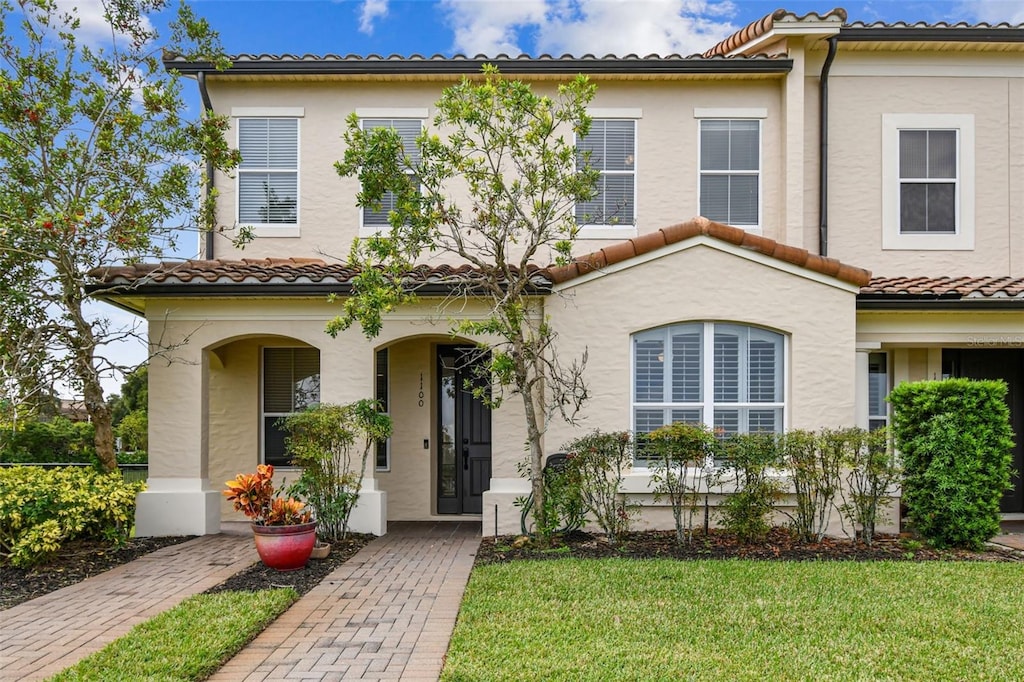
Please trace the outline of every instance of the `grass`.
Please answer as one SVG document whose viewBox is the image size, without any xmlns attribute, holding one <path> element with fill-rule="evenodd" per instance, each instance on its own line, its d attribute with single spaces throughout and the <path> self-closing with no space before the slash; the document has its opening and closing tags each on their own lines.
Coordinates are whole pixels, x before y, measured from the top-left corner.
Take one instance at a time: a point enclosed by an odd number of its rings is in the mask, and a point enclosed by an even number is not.
<svg viewBox="0 0 1024 682">
<path fill-rule="evenodd" d="M 477 680 L 881 680 L 1023 680 L 1024 672 L 1024 565 L 1017 563 L 969 563 L 815 562 L 559 560 L 482 566 L 472 572 L 442 677 L 447 682 Z"/>
<path fill-rule="evenodd" d="M 299 597 L 291 588 L 249 592 L 228 592 L 194 595 L 175 607 L 133 628 L 130 632 L 99 651 L 53 677 L 52 681 L 93 680 L 159 680 L 167 682 L 205 679 L 250 641 Z"/>
</svg>

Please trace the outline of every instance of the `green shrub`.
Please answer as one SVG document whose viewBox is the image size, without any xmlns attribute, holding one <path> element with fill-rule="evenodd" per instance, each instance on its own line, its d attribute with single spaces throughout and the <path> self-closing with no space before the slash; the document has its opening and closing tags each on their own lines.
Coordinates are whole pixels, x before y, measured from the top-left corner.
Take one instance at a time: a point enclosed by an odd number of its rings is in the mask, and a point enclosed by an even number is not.
<svg viewBox="0 0 1024 682">
<path fill-rule="evenodd" d="M 756 542 L 764 539 L 771 527 L 768 517 L 781 496 L 781 484 L 770 477 L 770 469 L 780 465 L 780 437 L 772 433 L 749 433 L 732 435 L 722 445 L 726 460 L 716 477 L 718 483 L 733 483 L 735 491 L 725 495 L 719 510 L 723 529 L 735 533 L 740 542 Z"/>
<path fill-rule="evenodd" d="M 568 453 L 567 466 L 578 477 L 581 496 L 588 511 L 605 534 L 610 543 L 615 544 L 629 528 L 631 511 L 620 489 L 626 471 L 632 467 L 633 459 L 632 440 L 628 432 L 604 432 L 596 431 L 576 439 L 562 447 Z"/>
<path fill-rule="evenodd" d="M 840 486 L 840 470 L 843 451 L 827 431 L 821 434 L 799 430 L 793 430 L 779 437 L 780 453 L 782 465 L 788 472 L 796 500 L 795 512 L 790 516 L 794 530 L 805 542 L 820 542 L 828 527 L 834 500 Z"/>
<path fill-rule="evenodd" d="M 96 461 L 93 424 L 86 422 L 74 422 L 59 416 L 49 422 L 35 421 L 22 422 L 16 430 L 8 425 L 0 426 L 0 461 L 14 463 L 87 463 Z"/>
<path fill-rule="evenodd" d="M 532 494 L 516 498 L 514 504 L 521 509 L 521 528 L 524 535 L 531 534 L 543 542 L 558 534 L 568 533 L 579 529 L 585 524 L 587 510 L 582 494 L 580 474 L 577 468 L 573 467 L 566 456 L 562 455 L 562 459 L 549 459 L 543 470 L 544 502 L 544 514 L 531 514 L 534 498 Z M 521 476 L 532 480 L 529 457 L 516 465 Z M 543 526 L 536 526 L 537 519 L 543 519 Z"/>
<path fill-rule="evenodd" d="M 390 438 L 392 427 L 390 417 L 377 411 L 376 401 L 361 400 L 347 405 L 321 404 L 283 419 L 279 422 L 289 434 L 286 443 L 295 465 L 303 468 L 300 478 L 288 490 L 288 495 L 298 495 L 314 509 L 319 538 L 332 542 L 343 540 L 348 532 L 349 518 L 358 500 L 369 454 L 376 444 Z"/>
<path fill-rule="evenodd" d="M 960 546 L 977 549 L 999 531 L 999 506 L 1001 497 L 1010 486 L 1013 439 L 1005 397 L 1008 388 L 1003 381 L 975 381 L 964 378 L 899 384 L 889 396 L 893 409 L 893 435 L 904 466 L 903 497 L 911 523 L 918 532 L 935 546 Z"/>
<path fill-rule="evenodd" d="M 43 561 L 70 539 L 93 538 L 115 543 L 126 541 L 131 531 L 137 494 L 146 486 L 142 483 L 126 483 L 118 473 L 104 474 L 88 469 L 66 467 L 46 470 L 38 467 L 13 467 L 0 469 L 0 556 L 15 566 L 26 567 Z"/>
<path fill-rule="evenodd" d="M 647 436 L 647 447 L 655 500 L 667 498 L 672 509 L 677 542 L 684 545 L 692 541 L 694 516 L 699 503 L 700 493 L 708 477 L 708 465 L 713 459 L 718 442 L 712 430 L 707 425 L 678 422 L 657 429 Z"/>
<path fill-rule="evenodd" d="M 822 432 L 823 447 L 832 448 L 840 453 L 841 461 L 846 472 L 845 483 L 840 492 L 843 501 L 839 506 L 840 513 L 851 522 L 863 541 L 870 546 L 873 542 L 876 524 L 884 519 L 881 508 L 881 501 L 892 494 L 890 490 L 898 480 L 901 470 L 900 464 L 890 446 L 888 429 L 879 429 L 869 432 L 857 427 L 843 430 Z"/>
</svg>

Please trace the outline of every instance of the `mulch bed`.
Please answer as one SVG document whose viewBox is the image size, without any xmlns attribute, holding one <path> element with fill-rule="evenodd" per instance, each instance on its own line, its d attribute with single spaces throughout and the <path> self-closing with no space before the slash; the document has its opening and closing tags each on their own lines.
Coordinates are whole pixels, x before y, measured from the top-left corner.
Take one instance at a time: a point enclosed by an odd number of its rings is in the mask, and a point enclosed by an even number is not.
<svg viewBox="0 0 1024 682">
<path fill-rule="evenodd" d="M 979 552 L 929 549 L 915 539 L 889 535 L 878 536 L 871 546 L 845 539 L 824 538 L 820 543 L 803 543 L 790 529 L 774 527 L 763 544 L 741 544 L 734 535 L 721 531 L 698 532 L 690 545 L 678 545 L 673 531 L 646 531 L 627 534 L 618 545 L 611 545 L 603 536 L 578 531 L 556 538 L 548 548 L 515 536 L 484 537 L 476 556 L 476 565 L 482 565 L 528 559 L 541 560 L 567 557 L 586 558 L 609 558 L 613 557 L 637 559 L 671 558 L 684 560 L 705 559 L 734 559 L 809 561 L 975 561 L 1024 562 L 1024 556 L 1018 553 L 993 549 Z"/>
<path fill-rule="evenodd" d="M 301 595 L 311 590 L 338 567 L 344 563 L 375 537 L 371 534 L 349 534 L 344 541 L 332 543 L 330 554 L 325 559 L 310 559 L 305 568 L 294 571 L 283 572 L 268 568 L 259 562 L 236 574 L 222 583 L 206 591 L 206 594 L 226 591 L 256 591 L 274 588 L 291 587 Z"/>
<path fill-rule="evenodd" d="M 187 536 L 134 538 L 122 546 L 112 546 L 108 543 L 95 540 L 78 540 L 66 543 L 47 563 L 30 569 L 15 568 L 5 563 L 0 563 L 0 610 L 6 609 L 26 601 L 74 584 L 110 569 L 138 558 L 153 551 L 192 539 Z"/>
</svg>

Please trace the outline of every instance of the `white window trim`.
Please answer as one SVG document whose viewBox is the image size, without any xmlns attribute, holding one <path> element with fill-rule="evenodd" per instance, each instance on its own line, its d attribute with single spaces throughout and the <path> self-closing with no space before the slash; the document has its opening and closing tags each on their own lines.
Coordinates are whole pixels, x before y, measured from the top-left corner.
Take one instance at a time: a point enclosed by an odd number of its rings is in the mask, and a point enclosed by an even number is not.
<svg viewBox="0 0 1024 682">
<path fill-rule="evenodd" d="M 421 133 L 425 126 L 427 115 L 427 109 L 423 108 L 360 108 L 355 111 L 360 120 L 360 130 L 365 119 L 399 119 L 420 120 Z M 387 236 L 390 230 L 390 225 L 364 225 L 364 207 L 359 207 L 358 237 L 363 238 Z M 407 175 L 412 174 L 407 171 Z"/>
<path fill-rule="evenodd" d="M 637 122 L 642 116 L 642 109 L 599 109 L 588 109 L 588 114 L 592 119 L 615 120 L 632 120 L 634 124 L 634 143 L 633 156 L 634 160 L 632 174 L 634 179 L 633 194 L 633 220 L 631 224 L 604 223 L 590 223 L 578 225 L 576 239 L 599 239 L 620 240 L 632 238 L 638 236 L 637 219 L 639 212 L 639 157 L 638 153 L 639 137 L 639 126 Z M 601 174 L 608 173 L 619 175 L 627 175 L 629 171 L 601 171 Z M 576 135 L 575 144 L 579 145 L 579 139 Z"/>
<path fill-rule="evenodd" d="M 783 432 L 790 431 L 790 407 L 792 400 L 790 393 L 792 365 L 790 358 L 790 335 L 784 331 L 738 321 L 720 320 L 690 320 L 673 322 L 633 332 L 629 335 L 629 405 L 628 430 L 635 433 L 635 412 L 638 407 L 663 408 L 700 409 L 703 423 L 714 430 L 714 331 L 715 325 L 731 325 L 771 331 L 782 336 L 782 351 L 783 365 L 781 393 L 783 401 L 774 403 L 727 403 L 731 407 L 782 408 L 781 424 Z M 683 324 L 702 324 L 702 374 L 703 400 L 699 403 L 649 403 L 636 401 L 636 345 L 633 340 L 637 334 Z M 647 460 L 635 459 L 633 469 L 638 473 L 645 473 L 649 471 Z"/>
<path fill-rule="evenodd" d="M 882 114 L 882 167 L 881 171 L 882 193 L 882 250 L 973 250 L 975 242 L 975 119 L 974 114 Z M 956 207 L 956 233 L 902 234 L 900 228 L 899 134 L 901 130 L 930 130 L 934 129 L 957 130 L 957 159 L 958 165 Z"/>
<path fill-rule="evenodd" d="M 296 122 L 296 169 L 248 169 L 236 168 L 234 214 L 236 224 L 249 227 L 255 237 L 280 237 L 295 238 L 300 237 L 301 193 L 301 162 L 302 117 L 305 111 L 301 108 L 255 107 L 251 108 L 240 107 L 232 109 L 232 116 L 236 119 L 235 132 L 235 148 L 240 149 L 240 126 L 237 121 L 244 118 L 294 118 Z M 241 175 L 248 172 L 294 172 L 296 176 L 296 223 L 290 224 L 244 223 L 240 221 Z M 296 112 L 300 112 L 298 116 L 292 115 Z"/>
<path fill-rule="evenodd" d="M 763 152 L 763 139 L 764 127 L 761 120 L 767 118 L 767 110 L 763 108 L 694 108 L 694 118 L 698 120 L 697 127 L 697 180 L 696 195 L 699 208 L 700 201 L 702 180 L 705 174 L 710 175 L 752 175 L 756 173 L 758 198 L 757 207 L 757 222 L 753 225 L 730 225 L 760 236 L 763 232 L 763 167 L 764 163 Z M 758 171 L 704 171 L 701 167 L 701 156 L 702 146 L 701 123 L 706 120 L 720 120 L 724 121 L 735 120 L 756 120 L 758 124 Z"/>
</svg>

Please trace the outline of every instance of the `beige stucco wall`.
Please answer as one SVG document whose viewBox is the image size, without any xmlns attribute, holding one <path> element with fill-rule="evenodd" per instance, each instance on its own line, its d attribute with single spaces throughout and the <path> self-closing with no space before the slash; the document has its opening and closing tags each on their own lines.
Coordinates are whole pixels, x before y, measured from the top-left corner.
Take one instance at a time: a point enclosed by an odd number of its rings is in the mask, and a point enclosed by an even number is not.
<svg viewBox="0 0 1024 682">
<path fill-rule="evenodd" d="M 622 430 L 631 428 L 630 405 L 630 336 L 635 332 L 684 321 L 725 321 L 761 326 L 782 332 L 788 336 L 786 427 L 807 429 L 853 425 L 855 381 L 855 324 L 854 293 L 847 287 L 829 285 L 778 269 L 766 261 L 758 262 L 702 244 L 673 253 L 671 248 L 662 249 L 654 260 L 637 267 L 623 269 L 568 288 L 549 300 L 549 311 L 556 329 L 560 329 L 559 351 L 569 357 L 579 356 L 585 348 L 589 355 L 587 377 L 591 395 L 582 429 Z M 555 422 L 549 432 L 549 446 L 559 446 L 580 431 Z"/>
<path fill-rule="evenodd" d="M 916 275 L 1024 275 L 1024 237 L 1010 226 L 1019 224 L 1024 211 L 1024 75 L 1018 56 L 1016 77 L 1007 75 L 1010 56 L 996 53 L 987 57 L 967 55 L 955 60 L 947 55 L 920 53 L 898 59 L 887 54 L 868 55 L 845 53 L 841 47 L 830 82 L 829 255 L 871 270 L 877 276 Z M 973 250 L 882 250 L 882 114 L 969 114 L 974 116 L 975 214 L 975 242 Z"/>
<path fill-rule="evenodd" d="M 771 238 L 785 239 L 787 219 L 783 197 L 785 166 L 782 149 L 783 131 L 781 78 L 750 80 L 596 81 L 598 89 L 592 108 L 641 110 L 637 123 L 637 230 L 627 235 L 617 231 L 612 241 L 684 221 L 698 214 L 698 122 L 693 109 L 766 109 L 767 115 L 762 124 L 762 232 Z M 354 81 L 276 82 L 253 87 L 251 82 L 221 82 L 210 78 L 210 92 L 216 110 L 229 115 L 233 107 L 304 107 L 300 125 L 300 237 L 260 237 L 241 251 L 233 248 L 225 235 L 218 236 L 216 250 L 219 257 L 316 256 L 322 254 L 346 257 L 351 239 L 357 235 L 360 217 L 354 198 L 359 186 L 354 178 L 340 178 L 332 166 L 345 152 L 342 138 L 346 116 L 360 108 L 428 108 L 430 117 L 444 84 L 428 82 L 378 83 Z M 220 173 L 215 181 L 219 192 L 219 221 L 226 226 L 235 224 L 236 180 Z M 607 240 L 581 240 L 576 247 L 577 253 L 586 253 L 607 244 Z M 535 87 L 540 92 L 553 92 L 553 85 L 542 82 Z M 234 145 L 237 133 L 233 127 L 228 136 Z M 462 189 L 455 185 L 454 196 L 462 196 Z"/>
</svg>

